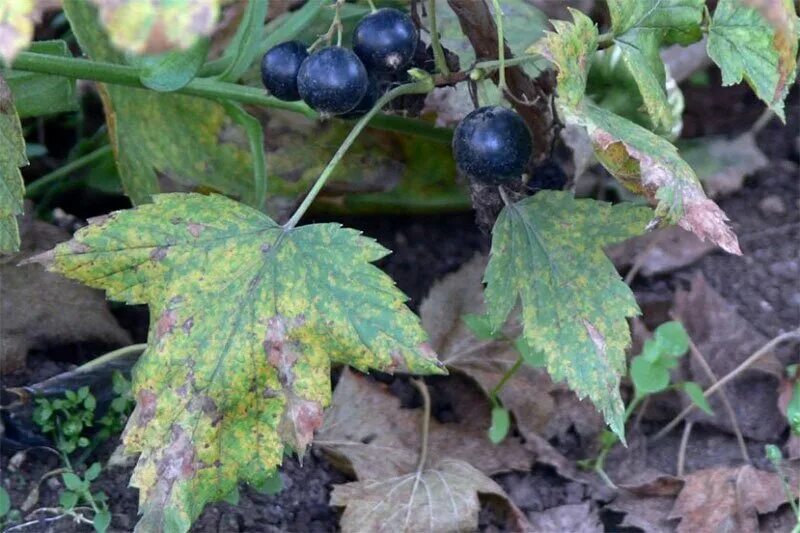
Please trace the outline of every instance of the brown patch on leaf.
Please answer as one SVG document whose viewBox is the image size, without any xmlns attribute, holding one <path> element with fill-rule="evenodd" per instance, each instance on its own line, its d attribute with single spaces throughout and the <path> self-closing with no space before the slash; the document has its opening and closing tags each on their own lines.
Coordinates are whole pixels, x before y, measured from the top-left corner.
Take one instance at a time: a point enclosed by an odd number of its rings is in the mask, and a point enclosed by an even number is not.
<svg viewBox="0 0 800 533">
<path fill-rule="evenodd" d="M 172 333 L 177 322 L 178 318 L 177 313 L 174 309 L 168 308 L 160 316 L 156 324 L 156 340 L 160 340 L 166 335 Z"/>
<path fill-rule="evenodd" d="M 130 418 L 134 420 L 137 426 L 142 427 L 146 426 L 155 416 L 157 404 L 157 396 L 152 392 L 143 388 L 137 394 L 137 400 L 135 409 Z"/>
<path fill-rule="evenodd" d="M 205 225 L 201 224 L 194 223 L 190 223 L 186 226 L 188 231 L 193 237 L 198 238 L 201 234 L 205 228 Z"/>
<path fill-rule="evenodd" d="M 313 439 L 315 431 L 323 424 L 323 410 L 321 405 L 317 402 L 302 399 L 287 389 L 285 393 L 288 399 L 283 412 L 279 430 L 285 441 L 302 457 L 307 447 Z"/>
<path fill-rule="evenodd" d="M 165 258 L 167 254 L 168 248 L 164 246 L 159 246 L 153 250 L 150 254 L 150 259 L 154 261 L 160 261 Z"/>
<path fill-rule="evenodd" d="M 189 318 L 185 320 L 181 327 L 182 330 L 188 335 L 191 331 L 194 324 L 194 320 L 193 317 L 189 317 Z"/>
</svg>

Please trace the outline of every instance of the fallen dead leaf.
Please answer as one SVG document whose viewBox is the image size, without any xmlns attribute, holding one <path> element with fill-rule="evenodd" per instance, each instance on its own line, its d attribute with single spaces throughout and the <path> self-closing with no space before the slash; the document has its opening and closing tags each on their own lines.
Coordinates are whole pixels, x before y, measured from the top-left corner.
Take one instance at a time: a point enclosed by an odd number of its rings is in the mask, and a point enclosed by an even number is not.
<svg viewBox="0 0 800 533">
<path fill-rule="evenodd" d="M 680 145 L 681 154 L 696 172 L 698 177 L 701 181 L 708 196 L 712 198 L 734 192 L 740 189 L 746 177 L 765 167 L 769 162 L 767 158 L 757 145 L 754 135 L 750 131 L 732 139 L 721 137 L 709 137 L 687 140 Z"/>
<path fill-rule="evenodd" d="M 669 520 L 669 514 L 673 506 L 675 498 L 682 488 L 684 482 L 679 478 L 671 476 L 652 470 L 646 470 L 638 473 L 625 484 L 619 485 L 620 491 L 616 499 L 607 506 L 610 510 L 626 514 L 619 526 L 638 528 L 649 533 L 670 533 L 674 531 L 674 520 Z"/>
<path fill-rule="evenodd" d="M 484 314 L 482 277 L 486 264 L 485 256 L 477 255 L 456 272 L 445 277 L 435 284 L 420 307 L 420 315 L 432 345 L 448 368 L 462 373 L 474 379 L 487 394 L 517 359 L 518 353 L 508 341 L 483 341 L 476 338 L 462 320 L 464 314 Z M 604 426 L 601 416 L 588 401 L 581 402 L 564 384 L 554 383 L 544 369 L 524 365 L 505 385 L 499 395 L 503 405 L 513 413 L 520 433 L 528 440 L 538 437 L 550 439 L 573 429 L 583 438 L 592 439 Z M 506 335 L 513 338 L 518 332 L 518 326 L 509 325 Z"/>
<path fill-rule="evenodd" d="M 669 226 L 635 237 L 623 242 L 612 246 L 607 249 L 608 254 L 618 269 L 629 267 L 635 263 L 639 263 L 639 273 L 646 277 L 675 271 L 690 265 L 697 261 L 707 254 L 716 249 L 715 245 L 707 241 L 702 241 L 695 235 L 677 226 Z"/>
<path fill-rule="evenodd" d="M 725 300 L 710 286 L 700 273 L 692 281 L 690 292 L 680 291 L 676 293 L 673 309 L 675 317 L 683 323 L 687 331 L 718 379 L 724 376 L 736 367 L 767 341 L 749 322 L 738 314 L 736 307 Z M 776 407 L 782 367 L 773 354 L 768 354 L 734 380 L 724 388 L 738 421 L 742 434 L 746 437 L 762 441 L 776 439 L 786 427 L 786 421 Z M 715 415 L 708 415 L 697 409 L 690 415 L 689 419 L 707 424 L 732 433 L 733 428 L 720 399 L 715 394 L 709 400 Z M 683 379 L 698 382 L 704 389 L 712 384 L 696 358 L 687 355 L 682 361 L 680 371 Z M 688 398 L 682 397 L 684 405 L 688 405 Z"/>
<path fill-rule="evenodd" d="M 333 486 L 330 505 L 345 507 L 340 523 L 343 532 L 440 532 L 477 530 L 480 505 L 478 494 L 491 495 L 506 499 L 505 493 L 500 486 L 479 470 L 464 461 L 446 459 L 437 463 L 435 467 L 391 478 L 362 481 Z M 517 511 L 514 517 L 514 531 L 531 530 L 523 515 Z"/>
<path fill-rule="evenodd" d="M 69 234 L 54 226 L 24 216 L 20 218 L 21 248 L 17 254 L 4 257 L 0 262 L 0 285 L 2 292 L 0 305 L 0 374 L 10 373 L 24 366 L 29 349 L 54 344 L 63 344 L 92 340 L 113 345 L 124 345 L 132 343 L 129 334 L 120 327 L 108 308 L 102 293 L 31 265 L 17 266 L 20 261 L 49 249 L 58 243 L 69 239 Z"/>
<path fill-rule="evenodd" d="M 673 508 L 669 515 L 669 519 L 680 519 L 677 532 L 713 532 L 727 531 L 740 533 L 759 532 L 758 515 L 773 512 L 788 500 L 776 473 L 759 470 L 749 465 L 736 468 L 716 468 L 697 471 L 684 477 L 685 485 L 678 496 Z M 795 481 L 797 477 L 796 468 L 791 470 Z"/>
<path fill-rule="evenodd" d="M 343 373 L 334 392 L 332 403 L 313 443 L 333 455 L 334 461 L 352 470 L 360 480 L 382 479 L 414 471 L 419 451 L 419 435 L 421 410 L 401 409 L 399 399 L 392 394 L 387 387 L 348 370 Z M 514 470 L 529 470 L 534 460 L 518 438 L 511 436 L 495 447 L 485 433 L 490 425 L 490 405 L 476 388 L 468 382 L 453 380 L 448 390 L 452 393 L 454 407 L 460 419 L 459 423 L 441 423 L 434 419 L 430 421 L 428 450 L 429 464 L 435 464 L 446 458 L 461 460 L 475 465 L 487 475 Z"/>
</svg>

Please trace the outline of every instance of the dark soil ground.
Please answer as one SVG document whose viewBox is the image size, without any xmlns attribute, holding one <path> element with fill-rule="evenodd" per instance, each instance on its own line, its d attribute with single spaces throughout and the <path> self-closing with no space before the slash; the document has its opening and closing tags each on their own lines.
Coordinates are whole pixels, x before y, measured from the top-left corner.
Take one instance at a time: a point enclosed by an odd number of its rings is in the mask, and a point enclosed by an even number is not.
<svg viewBox="0 0 800 533">
<path fill-rule="evenodd" d="M 800 118 L 796 88 L 787 113 L 787 127 L 774 120 L 758 136 L 759 145 L 772 161 L 767 168 L 748 178 L 743 189 L 719 201 L 740 237 L 745 256 L 741 258 L 714 252 L 693 266 L 667 276 L 637 280 L 634 287 L 639 297 L 669 300 L 674 289 L 687 286 L 692 275 L 700 270 L 719 293 L 737 305 L 738 311 L 767 338 L 800 325 L 800 177 L 798 173 L 798 133 Z M 487 249 L 488 239 L 476 228 L 472 213 L 436 216 L 352 218 L 339 220 L 372 236 L 394 252 L 379 264 L 410 298 L 411 307 L 416 309 L 434 281 L 455 270 L 478 251 Z M 301 467 L 295 459 L 287 459 L 281 471 L 285 490 L 272 497 L 244 488 L 238 505 L 223 503 L 208 506 L 192 530 L 199 532 L 259 532 L 288 531 L 297 532 L 330 531 L 337 530 L 338 512 L 328 506 L 331 485 L 348 479 L 331 467 L 324 457 L 312 449 Z M 686 87 L 685 135 L 734 134 L 746 130 L 764 109 L 744 86 L 722 89 Z M 530 472 L 496 476 L 522 511 L 539 511 L 569 503 L 579 503 L 590 496 L 583 485 L 561 478 L 549 467 L 537 466 Z M 24 384 L 41 380 L 103 352 L 94 347 L 56 347 L 30 356 L 27 371 L 8 377 L 5 385 Z M 30 450 L 18 469 L 10 467 L 11 450 L 4 450 L 0 465 L 13 502 L 18 506 L 41 476 L 59 465 L 49 453 Z M 130 531 L 136 521 L 137 491 L 127 487 L 130 467 L 105 470 L 96 487 L 109 495 L 116 530 Z M 140 342 L 146 330 L 146 310 L 118 310 L 120 320 Z M 25 531 L 60 531 L 91 530 L 65 521 L 29 527 Z M 58 487 L 44 481 L 38 506 L 56 505 Z M 729 458 L 711 456 L 709 460 L 686 462 L 689 470 L 716 463 L 727 463 Z M 763 200 L 777 197 L 785 209 L 763 209 Z M 482 513 L 482 527 L 490 529 L 495 521 L 491 514 Z M 99 454 L 108 455 L 114 448 L 111 442 Z M 608 528 L 613 530 L 614 516 L 606 516 Z M 700 435 L 697 442 L 707 442 Z"/>
</svg>

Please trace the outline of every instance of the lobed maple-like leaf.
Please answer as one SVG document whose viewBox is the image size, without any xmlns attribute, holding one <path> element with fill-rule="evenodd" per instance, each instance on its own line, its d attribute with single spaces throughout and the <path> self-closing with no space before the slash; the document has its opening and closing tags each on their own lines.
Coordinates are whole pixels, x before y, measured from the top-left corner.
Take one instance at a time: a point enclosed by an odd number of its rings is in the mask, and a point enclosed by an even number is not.
<svg viewBox="0 0 800 533">
<path fill-rule="evenodd" d="M 484 279 L 486 286 L 485 296 L 488 316 L 495 331 L 502 327 L 517 302 L 521 302 L 521 319 L 524 340 L 533 348 L 543 352 L 548 371 L 554 380 L 565 380 L 580 398 L 589 397 L 604 415 L 607 422 L 620 437 L 624 435 L 623 416 L 624 408 L 619 391 L 620 376 L 625 373 L 625 350 L 630 343 L 630 334 L 626 318 L 640 313 L 631 289 L 625 284 L 603 251 L 603 247 L 642 233 L 651 215 L 651 209 L 630 204 L 612 205 L 594 200 L 576 200 L 567 192 L 543 191 L 532 197 L 506 206 L 499 216 L 493 230 L 491 255 Z"/>
<path fill-rule="evenodd" d="M 557 32 L 548 34 L 535 49 L 557 65 L 559 94 L 557 102 L 560 114 L 567 123 L 584 126 L 593 144 L 596 156 L 607 169 L 628 188 L 645 196 L 656 205 L 656 219 L 678 224 L 703 239 L 710 240 L 730 253 L 741 254 L 737 237 L 727 224 L 728 217 L 715 203 L 707 198 L 693 170 L 679 155 L 677 150 L 669 141 L 634 123 L 594 104 L 584 97 L 589 66 L 598 42 L 598 29 L 587 16 L 573 10 L 574 23 L 560 22 L 554 25 Z"/>
<path fill-rule="evenodd" d="M 444 373 L 416 317 L 404 304 L 404 298 L 390 278 L 369 263 L 383 257 L 388 251 L 358 232 L 332 224 L 314 224 L 286 230 L 261 212 L 224 197 L 178 194 L 155 195 L 153 203 L 97 219 L 75 234 L 74 239 L 34 259 L 50 269 L 106 291 L 110 299 L 150 305 L 151 323 L 147 349 L 136 366 L 132 380 L 138 404 L 123 434 L 126 451 L 141 454 L 130 483 L 140 489 L 141 532 L 168 527 L 185 532 L 207 502 L 223 499 L 242 481 L 258 485 L 280 464 L 285 445 L 301 454 L 322 421 L 322 408 L 330 402 L 330 362 L 345 363 L 360 369 L 403 370 L 418 373 Z"/>
<path fill-rule="evenodd" d="M 0 253 L 18 251 L 20 244 L 19 232 L 16 217 L 23 212 L 24 184 L 19 168 L 28 164 L 20 121 L 15 108 L 11 91 L 2 76 L 0 76 Z"/>
<path fill-rule="evenodd" d="M 108 31 L 114 45 L 123 50 L 139 54 L 146 53 L 150 54 L 162 52 L 176 48 L 187 49 L 195 43 L 198 38 L 210 35 L 214 29 L 219 13 L 219 0 L 172 0 L 168 1 L 156 0 L 90 0 L 97 6 L 100 19 Z"/>
<path fill-rule="evenodd" d="M 723 86 L 738 84 L 744 79 L 754 91 L 781 119 L 785 121 L 784 100 L 795 77 L 798 48 L 798 38 L 796 34 L 797 14 L 792 0 L 719 0 L 710 24 L 707 48 L 708 54 L 721 70 Z"/>
<path fill-rule="evenodd" d="M 191 185 L 197 185 L 227 194 L 251 203 L 254 199 L 252 158 L 244 131 L 232 122 L 221 104 L 205 99 L 183 95 L 160 93 L 112 84 L 98 84 L 109 129 L 109 135 L 125 193 L 137 204 L 149 201 L 151 195 L 160 192 L 160 179 Z M 63 0 L 64 10 L 83 51 L 94 60 L 122 64 L 126 63 L 124 55 L 113 47 L 99 24 L 95 10 L 90 3 L 83 0 Z"/>
<path fill-rule="evenodd" d="M 659 53 L 662 44 L 677 41 L 687 44 L 701 37 L 700 24 L 703 14 L 704 0 L 661 0 L 657 2 L 644 2 L 640 0 L 609 0 L 608 5 L 615 45 L 619 48 L 624 61 L 637 84 L 645 106 L 655 128 L 670 131 L 674 127 L 675 119 L 666 89 L 666 70 Z"/>
</svg>

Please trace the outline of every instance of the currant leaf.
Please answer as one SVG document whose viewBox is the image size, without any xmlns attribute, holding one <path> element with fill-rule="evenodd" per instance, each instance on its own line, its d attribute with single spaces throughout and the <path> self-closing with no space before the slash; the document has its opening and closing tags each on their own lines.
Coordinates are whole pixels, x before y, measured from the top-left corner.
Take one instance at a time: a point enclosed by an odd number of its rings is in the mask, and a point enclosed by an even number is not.
<svg viewBox="0 0 800 533">
<path fill-rule="evenodd" d="M 710 24 L 707 48 L 708 54 L 721 70 L 723 85 L 732 85 L 745 80 L 755 92 L 781 119 L 785 120 L 784 101 L 796 73 L 796 61 L 798 50 L 798 39 L 795 32 L 798 24 L 793 0 L 719 0 Z"/>
<path fill-rule="evenodd" d="M 624 407 L 619 392 L 620 377 L 625 371 L 625 350 L 631 340 L 626 318 L 640 313 L 632 292 L 622 280 L 601 248 L 643 232 L 651 213 L 650 209 L 629 204 L 612 205 L 594 200 L 576 200 L 568 192 L 542 191 L 533 197 L 505 206 L 494 225 L 490 260 L 485 274 L 487 311 L 494 330 L 501 328 L 517 302 L 521 302 L 522 336 L 529 345 L 543 353 L 547 369 L 554 380 L 565 380 L 580 398 L 588 396 L 605 416 L 607 422 L 620 437 L 624 435 L 623 418 Z"/>
<path fill-rule="evenodd" d="M 581 126 L 587 130 L 598 159 L 623 185 L 637 193 L 645 195 L 656 206 L 654 222 L 664 221 L 677 224 L 704 239 L 708 239 L 730 253 L 741 255 L 737 237 L 728 225 L 725 213 L 712 201 L 707 198 L 694 171 L 679 155 L 677 150 L 669 141 L 630 121 L 592 103 L 585 95 L 588 70 L 598 42 L 598 31 L 593 22 L 582 13 L 572 10 L 574 23 L 562 22 L 555 24 L 556 32 L 547 34 L 536 49 L 554 63 L 558 70 L 559 97 L 556 105 L 565 123 Z"/>
<path fill-rule="evenodd" d="M 132 381 L 138 404 L 126 427 L 123 441 L 128 453 L 141 453 L 130 483 L 140 489 L 141 531 L 159 530 L 168 523 L 185 532 L 206 503 L 226 498 L 240 481 L 261 486 L 281 462 L 285 446 L 302 455 L 322 420 L 322 408 L 330 402 L 330 363 L 346 363 L 361 370 L 406 371 L 417 373 L 445 373 L 428 344 L 417 317 L 404 305 L 404 298 L 390 278 L 370 264 L 388 252 L 374 241 L 336 224 L 314 224 L 286 230 L 262 213 L 224 197 L 193 194 L 155 195 L 154 203 L 111 214 L 76 232 L 74 239 L 32 260 L 67 276 L 106 291 L 109 299 L 149 304 L 151 320 L 148 347 L 135 368 Z"/>
<path fill-rule="evenodd" d="M 16 217 L 23 212 L 24 183 L 19 168 L 28 164 L 25 148 L 25 143 L 18 115 L 15 108 L 11 91 L 2 76 L 0 76 L 0 252 L 13 252 L 19 250 L 20 240 Z"/>
</svg>

